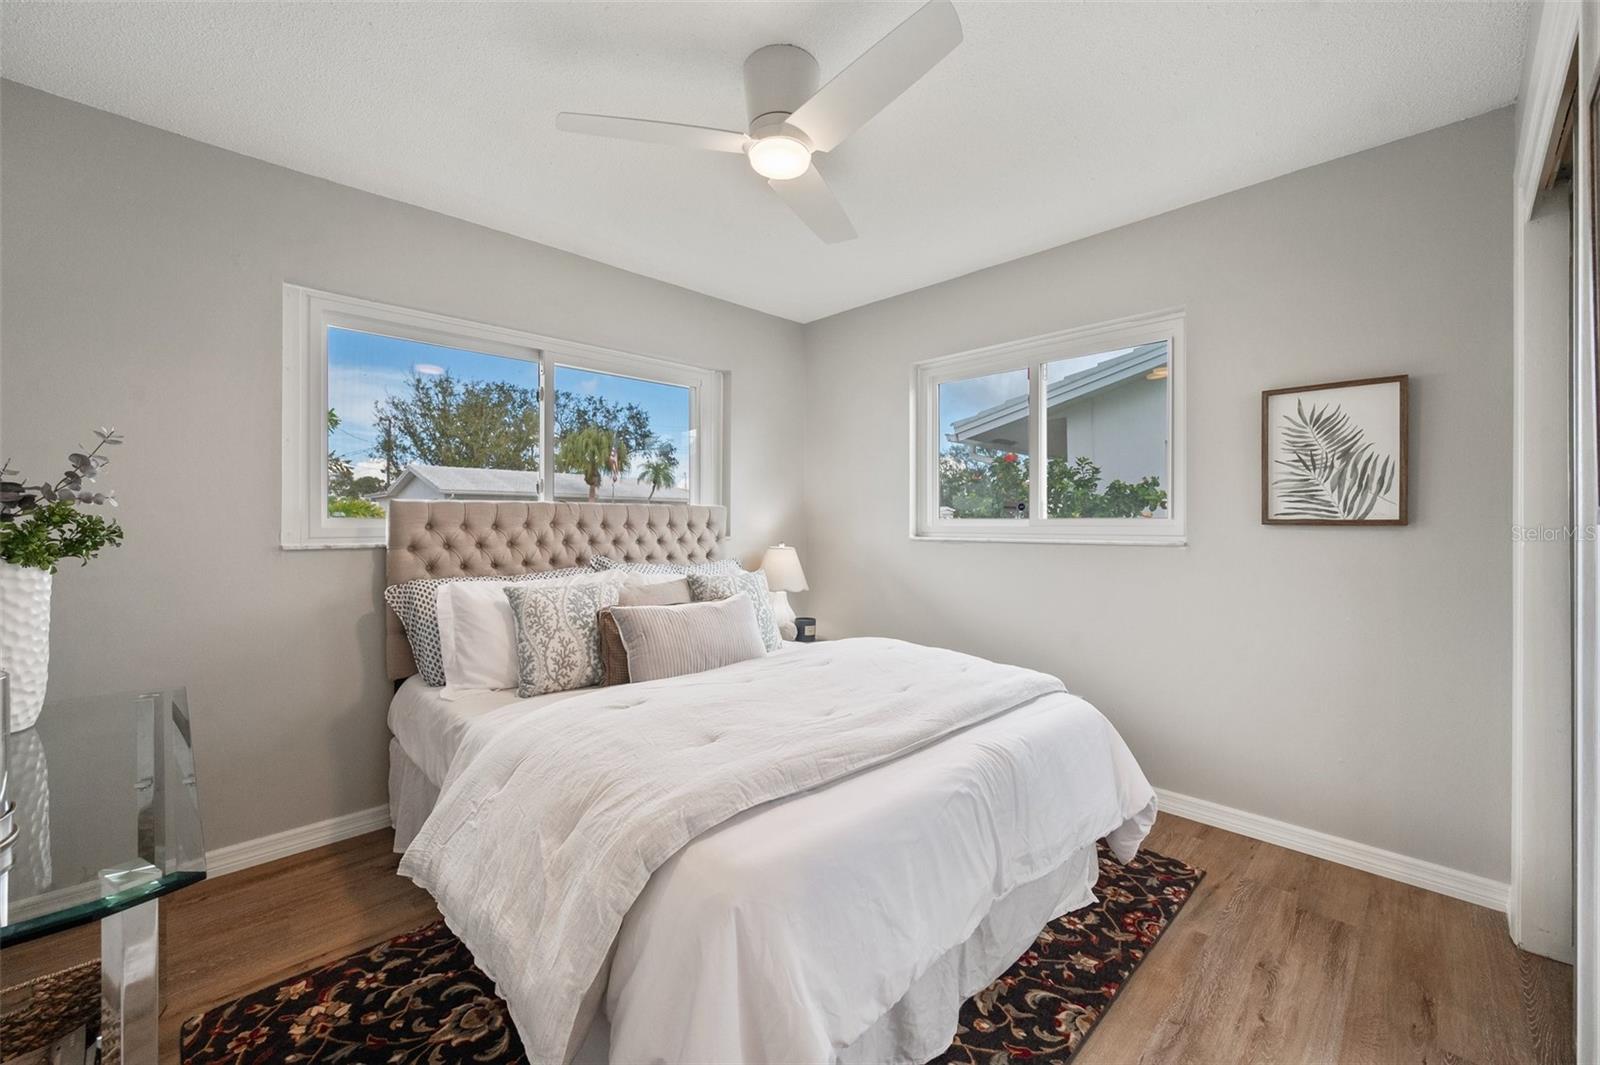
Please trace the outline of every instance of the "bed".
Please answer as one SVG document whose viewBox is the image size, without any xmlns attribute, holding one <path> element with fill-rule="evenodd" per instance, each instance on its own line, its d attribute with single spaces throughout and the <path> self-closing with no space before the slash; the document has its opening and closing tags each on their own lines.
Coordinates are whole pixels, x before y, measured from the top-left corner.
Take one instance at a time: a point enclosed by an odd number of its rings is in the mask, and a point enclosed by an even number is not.
<svg viewBox="0 0 1600 1065">
<path fill-rule="evenodd" d="M 508 690 L 449 696 L 418 678 L 404 631 L 390 614 L 387 667 L 399 686 L 390 709 L 390 804 L 403 871 L 434 893 L 446 920 L 498 986 L 533 1061 L 925 1061 L 949 1045 L 961 1004 L 1010 965 L 1051 918 L 1091 902 L 1099 838 L 1126 860 L 1155 819 L 1154 793 L 1117 733 L 1095 709 L 1041 675 L 888 640 L 846 640 L 800 646 L 694 677 L 521 699 Z M 586 564 L 596 553 L 620 561 L 707 562 L 724 553 L 724 514 L 716 507 L 398 501 L 390 515 L 389 584 L 424 577 L 508 574 Z M 600 844 L 574 839 L 573 824 L 593 822 Z"/>
</svg>

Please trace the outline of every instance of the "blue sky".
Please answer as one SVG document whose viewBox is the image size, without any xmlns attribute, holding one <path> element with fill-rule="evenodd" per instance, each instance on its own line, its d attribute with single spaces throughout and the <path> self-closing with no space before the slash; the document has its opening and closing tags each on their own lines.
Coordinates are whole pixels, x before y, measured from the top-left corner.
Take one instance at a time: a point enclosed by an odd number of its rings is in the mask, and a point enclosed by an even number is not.
<svg viewBox="0 0 1600 1065">
<path fill-rule="evenodd" d="M 539 383 L 539 365 L 532 362 L 332 327 L 328 332 L 329 402 L 342 421 L 330 438 L 330 447 L 350 460 L 358 475 L 381 475 L 381 463 L 369 456 L 378 435 L 373 420 L 373 405 L 389 393 L 404 394 L 413 374 L 436 374 L 448 372 L 460 380 L 501 381 L 535 389 Z M 689 389 L 559 366 L 555 374 L 558 391 L 601 395 L 615 403 L 636 403 L 649 414 L 653 431 L 677 444 L 681 471 L 689 453 L 690 431 Z"/>
</svg>

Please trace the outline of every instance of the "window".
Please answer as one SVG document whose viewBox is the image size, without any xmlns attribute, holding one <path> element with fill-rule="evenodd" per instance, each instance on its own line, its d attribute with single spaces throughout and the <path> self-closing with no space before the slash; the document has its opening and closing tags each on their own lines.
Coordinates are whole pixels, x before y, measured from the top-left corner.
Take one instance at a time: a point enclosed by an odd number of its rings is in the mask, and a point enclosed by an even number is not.
<svg viewBox="0 0 1600 1065">
<path fill-rule="evenodd" d="M 915 367 L 913 385 L 916 413 L 912 536 L 932 539 L 1181 544 L 1185 535 L 1182 517 L 1182 314 L 1168 313 L 1050 335 L 926 362 Z"/>
<path fill-rule="evenodd" d="M 625 354 L 289 286 L 285 288 L 284 473 L 282 542 L 284 547 L 370 547 L 386 543 L 386 508 L 393 499 L 544 499 L 611 502 L 722 502 L 722 374 L 644 356 Z"/>
<path fill-rule="evenodd" d="M 331 325 L 326 330 L 328 398 L 326 456 L 327 479 L 326 516 L 383 519 L 388 499 L 445 497 L 478 489 L 501 491 L 511 498 L 538 499 L 542 493 L 539 422 L 541 365 L 533 351 L 519 358 L 484 353 Z"/>
<path fill-rule="evenodd" d="M 557 365 L 555 407 L 556 499 L 613 502 L 687 502 L 693 494 L 689 474 L 694 468 L 693 391 L 685 386 Z"/>
</svg>

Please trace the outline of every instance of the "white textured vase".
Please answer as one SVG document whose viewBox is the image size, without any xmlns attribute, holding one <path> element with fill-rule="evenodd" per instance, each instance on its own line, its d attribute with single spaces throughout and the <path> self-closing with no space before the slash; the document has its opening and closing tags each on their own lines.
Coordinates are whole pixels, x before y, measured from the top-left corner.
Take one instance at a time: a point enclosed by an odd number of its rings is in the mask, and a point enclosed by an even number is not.
<svg viewBox="0 0 1600 1065">
<path fill-rule="evenodd" d="M 10 671 L 10 729 L 15 732 L 31 728 L 38 718 L 43 705 L 48 674 L 50 607 L 52 576 L 48 571 L 0 562 L 0 667 Z"/>
</svg>

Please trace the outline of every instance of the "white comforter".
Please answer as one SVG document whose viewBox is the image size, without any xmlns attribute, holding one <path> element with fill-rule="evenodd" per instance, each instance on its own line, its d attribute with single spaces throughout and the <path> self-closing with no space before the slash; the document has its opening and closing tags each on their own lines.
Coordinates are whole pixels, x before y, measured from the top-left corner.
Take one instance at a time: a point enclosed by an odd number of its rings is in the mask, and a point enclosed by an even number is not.
<svg viewBox="0 0 1600 1065">
<path fill-rule="evenodd" d="M 827 1060 L 883 1015 L 930 963 L 970 934 L 995 900 L 1053 869 L 1094 838 L 1107 835 L 1125 858 L 1149 826 L 1150 788 L 1108 722 L 1050 678 L 964 656 L 888 641 L 838 641 L 819 653 L 778 656 L 707 674 L 578 697 L 531 712 L 519 726 L 471 736 L 453 762 L 437 810 L 407 854 L 401 869 L 435 894 L 448 921 L 501 988 L 533 1061 L 556 1061 L 572 1053 L 601 988 L 606 954 L 635 899 L 650 920 L 631 919 L 610 982 L 613 1052 L 617 1058 Z M 728 826 L 718 839 L 768 851 L 742 863 L 731 849 L 727 879 L 688 885 L 670 862 L 653 881 L 650 875 L 694 836 L 763 802 L 834 780 L 920 747 L 895 765 L 897 779 L 921 782 L 895 796 L 874 795 L 869 772 L 827 788 L 881 810 L 857 837 L 823 840 L 794 822 L 788 840 L 771 836 L 773 806 Z M 1012 711 L 1039 716 L 1038 742 L 1019 744 L 998 728 L 991 758 L 969 756 L 984 721 Z M 939 737 L 976 724 L 962 739 L 968 756 L 941 761 Z M 766 823 L 766 838 L 739 837 L 740 824 Z M 795 855 L 785 876 L 773 850 Z"/>
</svg>

